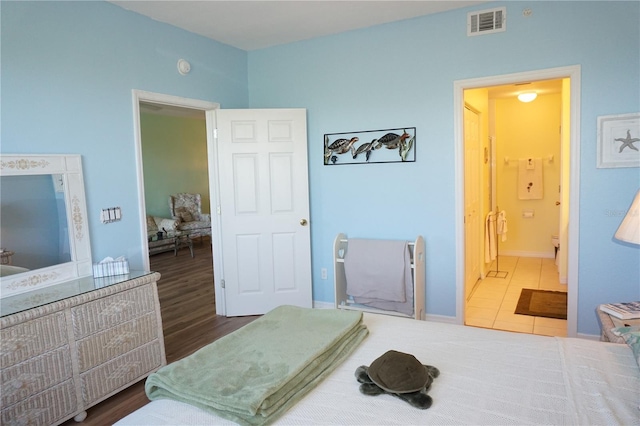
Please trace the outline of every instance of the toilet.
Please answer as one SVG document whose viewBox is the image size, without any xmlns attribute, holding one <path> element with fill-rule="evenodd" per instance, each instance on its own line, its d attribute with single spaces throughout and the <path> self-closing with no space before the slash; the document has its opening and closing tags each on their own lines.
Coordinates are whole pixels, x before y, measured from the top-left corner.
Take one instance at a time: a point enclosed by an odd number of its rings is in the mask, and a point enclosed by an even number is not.
<svg viewBox="0 0 640 426">
<path fill-rule="evenodd" d="M 560 246 L 559 240 L 559 236 L 557 235 L 552 235 L 551 237 L 551 241 L 554 247 L 555 251 L 555 260 L 556 266 L 558 263 L 558 253 Z"/>
</svg>

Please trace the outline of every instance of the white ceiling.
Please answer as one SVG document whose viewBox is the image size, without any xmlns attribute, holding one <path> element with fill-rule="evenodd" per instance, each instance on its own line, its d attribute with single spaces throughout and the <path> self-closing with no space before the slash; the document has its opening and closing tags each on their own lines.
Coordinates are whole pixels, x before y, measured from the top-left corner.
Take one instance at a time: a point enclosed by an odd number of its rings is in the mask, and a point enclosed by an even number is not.
<svg viewBox="0 0 640 426">
<path fill-rule="evenodd" d="M 110 2 L 123 8 L 235 47 L 244 50 L 249 51 L 343 32 L 484 3 L 487 1 L 470 1 L 452 0 L 444 1 L 396 0 L 384 1 L 352 0 L 345 1 L 319 0 L 276 1 L 264 0 L 260 1 L 186 0 L 111 0 Z"/>
<path fill-rule="evenodd" d="M 249 51 L 382 24 L 474 5 L 481 5 L 487 1 L 468 1 L 450 0 L 446 1 L 394 0 L 345 0 L 341 1 L 323 0 L 290 0 L 284 1 L 262 0 L 258 1 L 238 0 L 230 1 L 216 0 L 109 0 L 114 4 L 126 9 L 238 48 Z M 557 81 L 534 82 L 525 86 L 519 85 L 498 86 L 489 89 L 489 98 L 499 98 L 513 96 L 524 90 L 534 90 L 541 94 L 560 92 L 561 82 Z M 204 118 L 203 112 L 168 106 L 141 103 L 141 111 L 156 114 L 186 116 Z"/>
<path fill-rule="evenodd" d="M 493 86 L 488 88 L 488 95 L 489 99 L 515 97 L 519 94 L 525 92 L 535 92 L 539 95 L 544 95 L 549 94 L 560 93 L 562 89 L 562 79 L 557 79 L 553 80 L 547 80 L 527 82 L 498 86 Z"/>
</svg>

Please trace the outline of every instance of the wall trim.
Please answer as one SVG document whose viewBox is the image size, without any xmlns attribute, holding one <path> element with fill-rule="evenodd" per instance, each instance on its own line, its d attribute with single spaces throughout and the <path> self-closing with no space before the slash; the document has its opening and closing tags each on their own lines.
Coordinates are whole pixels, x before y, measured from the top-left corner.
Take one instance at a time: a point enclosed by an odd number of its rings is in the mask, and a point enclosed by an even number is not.
<svg viewBox="0 0 640 426">
<path fill-rule="evenodd" d="M 520 250 L 501 250 L 499 255 L 508 256 L 519 257 L 542 258 L 554 259 L 555 257 L 554 251 L 546 252 L 518 251 Z"/>
<path fill-rule="evenodd" d="M 463 128 L 464 90 L 483 87 L 516 83 L 525 81 L 570 78 L 570 179 L 568 247 L 569 246 L 567 279 L 568 287 L 568 304 L 567 335 L 574 338 L 577 334 L 578 293 L 579 225 L 580 164 L 581 68 L 579 64 L 570 66 L 461 80 L 455 80 L 453 86 L 454 113 L 455 179 L 454 186 L 455 200 L 454 215 L 455 219 L 456 263 L 456 323 L 464 324 L 465 295 L 464 288 L 464 273 L 465 263 L 464 250 L 464 151 Z"/>
<path fill-rule="evenodd" d="M 456 316 L 448 316 L 432 314 L 426 314 L 424 319 L 427 321 L 443 323 L 454 324 L 458 324 L 458 321 Z"/>
<path fill-rule="evenodd" d="M 313 300 L 312 307 L 315 309 L 333 309 L 335 308 L 335 304 L 331 302 L 328 302 Z"/>
</svg>

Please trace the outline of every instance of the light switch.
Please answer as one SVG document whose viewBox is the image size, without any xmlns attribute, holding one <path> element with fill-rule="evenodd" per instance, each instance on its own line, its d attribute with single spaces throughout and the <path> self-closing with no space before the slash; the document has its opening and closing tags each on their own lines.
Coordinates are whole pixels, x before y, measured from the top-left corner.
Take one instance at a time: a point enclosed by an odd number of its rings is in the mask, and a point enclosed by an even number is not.
<svg viewBox="0 0 640 426">
<path fill-rule="evenodd" d="M 102 223 L 110 223 L 121 220 L 121 208 L 119 207 L 109 207 L 111 208 L 106 208 L 102 209 L 101 214 L 101 219 Z"/>
</svg>

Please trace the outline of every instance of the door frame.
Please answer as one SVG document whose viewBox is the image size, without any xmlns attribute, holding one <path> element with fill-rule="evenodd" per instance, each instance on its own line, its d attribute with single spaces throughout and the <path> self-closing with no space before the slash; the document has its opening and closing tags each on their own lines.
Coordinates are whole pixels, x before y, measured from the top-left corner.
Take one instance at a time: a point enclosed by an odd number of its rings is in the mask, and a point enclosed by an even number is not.
<svg viewBox="0 0 640 426">
<path fill-rule="evenodd" d="M 146 214 L 142 149 L 142 139 L 140 121 L 140 102 L 146 102 L 177 107 L 183 107 L 203 111 L 205 115 L 210 199 L 210 208 L 212 220 L 212 233 L 211 242 L 214 247 L 221 248 L 221 230 L 218 212 L 219 200 L 219 178 L 217 172 L 217 152 L 215 142 L 215 111 L 221 107 L 218 103 L 195 99 L 133 89 L 132 94 L 136 165 L 138 193 L 140 228 L 140 238 L 142 242 L 142 257 L 144 270 L 150 271 L 150 264 L 148 255 L 148 245 L 146 227 Z M 215 314 L 222 315 L 226 314 L 224 292 L 221 285 L 222 273 L 222 249 L 213 250 L 213 263 L 217 266 L 213 268 L 215 296 Z"/>
<path fill-rule="evenodd" d="M 464 90 L 490 86 L 512 84 L 525 81 L 570 78 L 570 137 L 569 214 L 567 283 L 568 289 L 567 323 L 567 336 L 577 337 L 578 291 L 579 229 L 580 159 L 580 121 L 581 69 L 580 65 L 568 66 L 517 73 L 476 78 L 454 81 L 454 129 L 455 161 L 455 180 L 454 184 L 455 196 L 456 285 L 456 323 L 464 325 L 465 311 L 465 269 L 464 194 L 464 134 L 463 130 Z"/>
<path fill-rule="evenodd" d="M 484 278 L 483 258 L 482 253 L 481 244 L 484 233 L 482 232 L 484 228 L 484 216 L 482 213 L 482 208 L 484 196 L 482 181 L 482 167 L 478 167 L 478 173 L 475 177 L 477 194 L 479 199 L 478 226 L 476 230 L 478 233 L 478 240 L 475 248 L 477 259 L 476 266 L 478 273 L 474 285 L 481 279 Z M 463 122 L 463 152 L 466 152 L 466 139 L 464 119 L 465 110 L 468 110 L 476 116 L 478 121 L 478 136 L 477 145 L 479 157 L 477 161 L 481 161 L 481 149 L 482 145 L 481 140 L 482 133 L 480 129 L 481 123 L 480 111 L 479 111 L 469 104 L 465 102 L 463 105 L 463 112 L 462 116 Z M 467 279 L 467 273 L 466 269 L 468 265 L 465 258 L 465 271 L 464 296 L 466 305 L 467 293 L 473 289 L 467 289 L 468 284 Z M 463 186 L 465 192 L 463 195 L 463 202 L 466 206 L 466 193 L 467 189 L 466 180 L 466 166 L 463 162 L 464 173 L 462 178 L 465 179 Z M 467 226 L 466 221 L 466 209 L 463 205 L 465 218 L 465 254 L 466 252 L 466 239 L 467 241 L 466 230 Z M 463 159 L 464 162 L 464 154 Z"/>
</svg>

